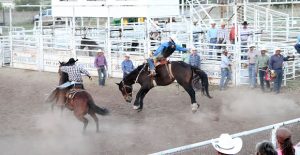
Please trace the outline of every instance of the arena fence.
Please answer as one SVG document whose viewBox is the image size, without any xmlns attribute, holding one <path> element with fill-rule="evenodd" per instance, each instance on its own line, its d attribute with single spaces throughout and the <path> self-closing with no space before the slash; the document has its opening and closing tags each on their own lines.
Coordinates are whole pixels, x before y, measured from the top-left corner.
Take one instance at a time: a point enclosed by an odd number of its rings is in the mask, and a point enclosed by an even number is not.
<svg viewBox="0 0 300 155">
<path fill-rule="evenodd" d="M 92 75 L 97 75 L 96 69 L 93 64 L 94 57 L 98 48 L 104 49 L 108 62 L 108 72 L 110 77 L 122 77 L 121 63 L 125 54 L 130 54 L 135 66 L 142 64 L 148 56 L 148 52 L 156 50 L 162 40 L 166 40 L 171 34 L 177 34 L 178 43 L 184 46 L 189 47 L 195 46 L 203 59 L 201 68 L 207 72 L 210 78 L 211 83 L 217 84 L 220 78 L 220 55 L 223 49 L 210 49 L 211 44 L 209 44 L 205 33 L 209 27 L 209 21 L 211 17 L 204 18 L 194 13 L 190 16 L 198 16 L 187 18 L 180 16 L 175 18 L 177 22 L 164 23 L 163 19 L 173 19 L 173 17 L 159 17 L 155 19 L 147 18 L 145 22 L 128 23 L 124 24 L 121 19 L 121 25 L 115 25 L 110 22 L 110 18 L 103 18 L 105 23 L 100 24 L 100 18 L 82 18 L 74 17 L 57 21 L 53 18 L 52 25 L 44 25 L 42 20 L 34 22 L 35 27 L 31 30 L 25 30 L 24 28 L 16 26 L 21 19 L 11 15 L 17 14 L 14 8 L 9 8 L 9 12 L 5 14 L 9 16 L 10 26 L 1 27 L 3 32 L 1 38 L 1 64 L 6 66 L 8 65 L 15 68 L 31 69 L 35 70 L 57 72 L 58 66 L 58 61 L 65 61 L 74 56 L 80 60 L 78 63 L 88 69 Z M 262 8 L 255 5 L 240 6 L 241 10 L 231 4 L 229 6 L 228 15 L 238 14 L 234 18 L 240 23 L 244 19 L 252 23 L 251 27 L 254 31 L 249 40 L 249 43 L 256 43 L 258 51 L 262 46 L 266 46 L 269 50 L 269 55 L 273 54 L 275 46 L 280 46 L 286 55 L 295 54 L 295 50 L 291 48 L 291 44 L 287 44 L 289 29 L 289 25 L 283 23 L 289 23 L 288 18 L 286 14 L 276 12 L 266 8 Z M 248 84 L 248 79 L 247 60 L 241 60 L 241 56 L 247 53 L 241 53 L 242 48 L 248 47 L 241 47 L 239 41 L 235 44 L 228 43 L 220 46 L 227 48 L 232 55 L 233 64 L 233 85 Z M 294 79 L 300 75 L 300 60 L 298 55 L 293 63 L 286 63 L 286 79 Z M 151 40 L 150 36 L 152 20 L 159 21 L 159 39 Z M 91 39 L 97 43 L 97 45 L 87 45 L 82 49 L 82 41 L 87 41 L 84 37 Z M 170 60 L 181 60 L 183 55 L 182 53 L 174 53 Z M 199 19 L 198 25 L 194 25 L 200 29 L 195 33 L 193 26 L 194 19 Z M 190 4 L 188 8 L 194 10 L 199 8 Z M 229 29 L 230 17 L 225 17 Z M 206 12 L 207 15 L 208 10 L 202 7 L 202 11 Z M 31 6 L 38 7 L 41 11 L 44 6 Z M 29 6 L 15 6 L 15 8 L 22 7 L 31 7 Z M 222 19 L 213 19 L 219 23 Z M 263 28 L 265 30 L 263 34 L 259 34 Z M 235 25 L 240 29 L 240 25 Z M 260 24 L 264 22 L 268 24 Z"/>
<path fill-rule="evenodd" d="M 255 154 L 255 150 L 256 144 L 262 141 L 266 140 L 271 141 L 276 147 L 276 138 L 275 133 L 278 128 L 283 126 L 291 130 L 292 134 L 293 132 L 292 138 L 293 144 L 300 142 L 300 134 L 298 134 L 300 131 L 300 118 L 299 118 L 291 120 L 271 125 L 255 129 L 238 133 L 232 135 L 232 137 L 240 137 L 243 141 L 243 145 L 242 150 L 237 154 L 240 155 L 253 155 Z M 201 142 L 183 146 L 163 151 L 151 154 L 149 155 L 197 155 L 195 154 L 208 155 L 215 154 L 216 152 L 211 144 L 211 142 L 215 140 L 216 139 L 211 139 L 213 140 L 209 140 Z"/>
</svg>

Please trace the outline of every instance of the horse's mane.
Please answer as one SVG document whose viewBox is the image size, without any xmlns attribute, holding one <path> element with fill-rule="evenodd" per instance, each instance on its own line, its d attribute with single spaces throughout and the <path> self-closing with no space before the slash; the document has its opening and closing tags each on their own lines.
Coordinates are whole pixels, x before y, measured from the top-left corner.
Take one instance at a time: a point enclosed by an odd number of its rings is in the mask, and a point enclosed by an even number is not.
<svg viewBox="0 0 300 155">
<path fill-rule="evenodd" d="M 61 72 L 59 69 L 60 75 L 59 85 L 60 84 L 62 84 L 68 81 L 69 77 L 68 79 L 68 74 L 64 72 Z M 64 66 L 68 66 L 72 65 L 68 62 L 60 62 L 60 66 L 58 67 Z"/>
<path fill-rule="evenodd" d="M 127 81 L 131 83 L 133 82 L 134 83 L 136 78 L 142 69 L 146 67 L 145 65 L 147 65 L 147 63 L 143 63 L 145 64 L 140 65 L 131 72 L 125 77 L 124 78 L 124 79 L 122 80 Z"/>
</svg>

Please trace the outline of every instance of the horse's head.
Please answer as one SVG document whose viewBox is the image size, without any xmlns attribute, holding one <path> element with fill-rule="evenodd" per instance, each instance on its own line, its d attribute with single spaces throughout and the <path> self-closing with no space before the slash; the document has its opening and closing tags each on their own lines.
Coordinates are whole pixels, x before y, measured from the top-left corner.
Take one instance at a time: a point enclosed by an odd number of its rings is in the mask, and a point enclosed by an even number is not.
<svg viewBox="0 0 300 155">
<path fill-rule="evenodd" d="M 60 76 L 59 84 L 62 84 L 68 81 L 69 77 L 68 79 L 68 74 L 64 72 L 61 71 L 61 67 L 64 66 L 70 66 L 74 64 L 75 64 L 75 62 L 78 60 L 75 60 L 72 58 L 67 62 L 60 62 L 59 60 L 59 68 L 58 72 Z M 74 62 L 72 61 L 74 60 Z"/>
<path fill-rule="evenodd" d="M 120 90 L 126 102 L 130 103 L 132 100 L 132 92 L 133 90 L 132 85 L 127 85 L 123 82 L 125 81 L 121 81 L 121 82 L 116 84 L 119 86 L 119 90 Z"/>
</svg>

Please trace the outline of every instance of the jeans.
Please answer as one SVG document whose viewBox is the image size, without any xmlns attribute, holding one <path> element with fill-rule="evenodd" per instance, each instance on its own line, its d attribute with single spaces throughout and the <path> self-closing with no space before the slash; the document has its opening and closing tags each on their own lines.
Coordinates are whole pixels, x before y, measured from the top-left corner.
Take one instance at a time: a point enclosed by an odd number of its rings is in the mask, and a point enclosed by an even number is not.
<svg viewBox="0 0 300 155">
<path fill-rule="evenodd" d="M 275 70 L 276 74 L 276 77 L 274 81 L 274 91 L 277 93 L 281 92 L 280 91 L 281 86 L 283 78 L 283 70 L 281 69 L 277 69 Z"/>
<path fill-rule="evenodd" d="M 154 61 L 152 58 L 148 58 L 147 61 L 149 65 L 150 70 L 155 70 Z"/>
<path fill-rule="evenodd" d="M 212 44 L 216 44 L 217 42 L 217 38 L 211 38 L 209 43 Z M 217 49 L 216 48 L 216 46 L 214 45 L 209 45 L 209 49 Z M 213 52 L 209 52 L 209 55 L 212 56 L 213 54 Z M 212 50 L 210 50 L 210 51 L 211 51 Z"/>
<path fill-rule="evenodd" d="M 68 81 L 66 82 L 56 88 L 63 89 L 64 89 L 72 85 L 78 84 L 82 84 L 82 82 L 80 82 L 70 81 L 72 82 Z"/>
<path fill-rule="evenodd" d="M 104 86 L 105 84 L 106 75 L 106 71 L 105 67 L 101 67 L 97 69 L 98 71 L 99 81 L 99 85 L 100 85 Z"/>
<path fill-rule="evenodd" d="M 220 87 L 221 91 L 222 90 L 227 87 L 228 82 L 231 80 L 231 73 L 228 68 L 221 68 L 221 72 Z"/>
<path fill-rule="evenodd" d="M 246 54 L 248 50 L 247 43 L 248 42 L 243 41 L 245 42 L 241 41 L 241 54 L 244 54 L 241 56 L 241 60 L 247 60 L 247 54 Z"/>
<path fill-rule="evenodd" d="M 270 86 L 270 82 L 265 80 L 266 71 L 264 69 L 260 69 L 259 71 L 260 85 L 262 90 L 264 91 L 265 90 L 264 86 L 264 82 L 266 82 L 266 85 L 269 90 Z"/>
<path fill-rule="evenodd" d="M 249 64 L 248 68 L 249 74 L 249 81 L 250 87 L 256 87 L 256 68 L 255 64 Z"/>
</svg>

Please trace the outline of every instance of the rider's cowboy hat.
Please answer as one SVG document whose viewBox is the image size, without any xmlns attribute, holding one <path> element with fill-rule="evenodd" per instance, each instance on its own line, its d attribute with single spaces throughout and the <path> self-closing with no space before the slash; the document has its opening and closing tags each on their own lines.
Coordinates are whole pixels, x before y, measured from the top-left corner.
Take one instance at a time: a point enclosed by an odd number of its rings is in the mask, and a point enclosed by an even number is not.
<svg viewBox="0 0 300 155">
<path fill-rule="evenodd" d="M 74 58 L 70 58 L 67 63 L 71 64 L 76 62 L 77 61 L 79 60 L 77 59 L 75 60 Z"/>
<path fill-rule="evenodd" d="M 241 24 L 243 25 L 247 25 L 250 24 L 246 22 L 248 21 L 245 21 Z"/>
<path fill-rule="evenodd" d="M 217 139 L 212 141 L 212 144 L 215 149 L 216 150 L 221 153 L 226 154 L 235 154 L 239 152 L 241 150 L 242 146 L 242 139 L 238 137 L 234 138 L 233 138 L 228 134 L 221 134 L 219 138 Z"/>
</svg>

